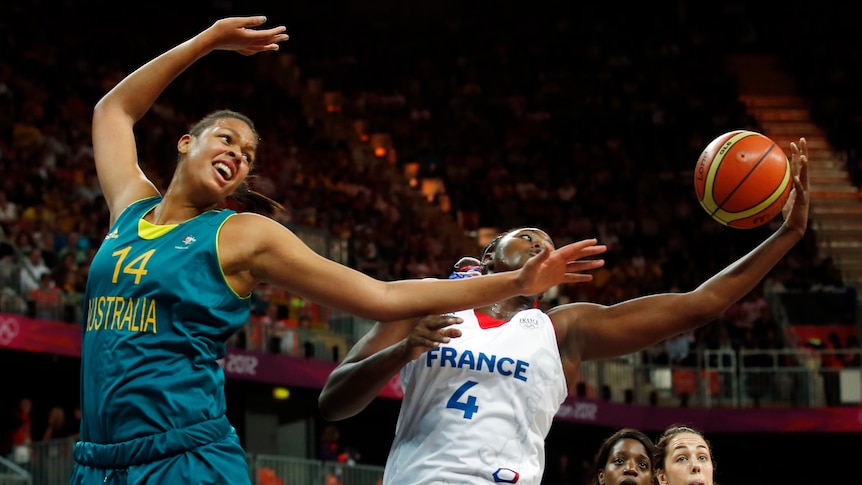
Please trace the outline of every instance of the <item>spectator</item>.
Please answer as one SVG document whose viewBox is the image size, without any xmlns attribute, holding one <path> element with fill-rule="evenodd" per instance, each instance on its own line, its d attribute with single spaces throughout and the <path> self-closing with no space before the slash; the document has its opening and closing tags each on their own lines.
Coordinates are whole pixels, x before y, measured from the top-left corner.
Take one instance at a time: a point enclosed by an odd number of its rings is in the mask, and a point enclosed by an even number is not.
<svg viewBox="0 0 862 485">
<path fill-rule="evenodd" d="M 64 439 L 78 434 L 69 427 L 64 408 L 60 406 L 54 406 L 50 409 L 46 428 L 42 436 L 42 441 L 49 441 L 43 449 L 45 451 L 39 455 L 48 483 L 62 483 L 68 480 L 65 464 L 71 453 L 72 443 Z"/>
<path fill-rule="evenodd" d="M 31 310 L 29 316 L 39 319 L 53 321 L 58 321 L 62 320 L 63 293 L 56 285 L 51 274 L 47 272 L 40 276 L 38 287 L 30 291 L 27 298 L 28 306 Z"/>
<path fill-rule="evenodd" d="M 5 190 L 0 190 L 0 228 L 2 228 L 3 234 L 8 234 L 12 226 L 18 223 L 18 208 L 15 202 L 8 200 L 7 194 Z"/>
<path fill-rule="evenodd" d="M 672 366 L 691 366 L 695 364 L 696 356 L 691 353 L 692 345 L 695 343 L 694 332 L 688 331 L 674 336 L 664 341 L 663 345 L 668 359 L 668 363 Z"/>
<path fill-rule="evenodd" d="M 43 254 L 41 249 L 37 247 L 31 247 L 26 258 L 22 260 L 20 272 L 20 291 L 22 295 L 28 295 L 34 290 L 39 288 L 41 278 L 43 274 L 50 274 L 51 270 L 46 264 L 43 258 Z"/>
<path fill-rule="evenodd" d="M 89 241 L 86 237 L 82 237 L 78 231 L 71 231 L 66 236 L 64 245 L 60 247 L 57 253 L 58 260 L 63 260 L 67 254 L 71 254 L 74 259 L 76 266 L 81 264 L 88 260 L 88 249 L 90 246 Z"/>
<path fill-rule="evenodd" d="M 836 332 L 830 332 L 827 337 L 825 344 L 822 350 L 822 359 L 821 372 L 823 376 L 824 394 L 827 406 L 836 406 L 840 405 L 840 369 L 843 367 L 845 354 L 841 340 L 839 336 Z"/>
<path fill-rule="evenodd" d="M 31 445 L 33 441 L 32 436 L 31 416 L 32 408 L 32 400 L 26 397 L 22 397 L 19 401 L 19 405 L 13 412 L 13 427 L 11 445 L 11 460 L 19 465 L 26 466 L 30 464 L 32 454 Z"/>
<path fill-rule="evenodd" d="M 101 187 L 95 170 L 91 169 L 86 172 L 85 179 L 85 183 L 79 186 L 75 194 L 88 202 L 94 202 L 103 196 Z"/>
<path fill-rule="evenodd" d="M 65 287 L 67 280 L 67 276 L 70 274 L 76 274 L 79 266 L 75 259 L 74 254 L 67 252 L 61 257 L 56 265 L 52 268 L 52 272 L 55 282 Z"/>
<path fill-rule="evenodd" d="M 42 436 L 42 440 L 48 440 L 64 438 L 75 435 L 77 430 L 72 429 L 66 418 L 66 413 L 63 407 L 59 406 L 53 406 L 49 412 L 46 428 Z"/>
<path fill-rule="evenodd" d="M 341 454 L 340 431 L 338 427 L 329 423 L 323 429 L 320 439 L 317 456 L 317 459 L 323 461 L 339 461 L 339 455 Z"/>
<path fill-rule="evenodd" d="M 857 368 L 862 367 L 862 347 L 860 347 L 860 343 L 858 337 L 852 334 L 850 334 L 845 337 L 845 352 L 843 362 L 843 367 L 848 368 Z"/>
</svg>

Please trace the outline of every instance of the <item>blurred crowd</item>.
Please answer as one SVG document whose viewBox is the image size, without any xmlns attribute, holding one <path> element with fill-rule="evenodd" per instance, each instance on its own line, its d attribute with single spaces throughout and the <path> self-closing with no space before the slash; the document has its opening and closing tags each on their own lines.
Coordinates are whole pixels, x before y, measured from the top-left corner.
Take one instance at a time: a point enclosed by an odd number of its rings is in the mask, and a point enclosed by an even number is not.
<svg viewBox="0 0 862 485">
<path fill-rule="evenodd" d="M 661 290 L 688 290 L 764 238 L 781 220 L 751 231 L 729 230 L 711 219 L 699 208 L 692 189 L 692 170 L 698 154 L 713 137 L 733 129 L 760 129 L 740 102 L 734 78 L 721 67 L 728 50 L 756 48 L 759 34 L 743 12 L 728 8 L 712 12 L 736 27 L 718 33 L 697 19 L 698 11 L 666 6 L 632 6 L 628 16 L 611 15 L 610 7 L 593 6 L 576 16 L 549 9 L 526 17 L 513 10 L 484 11 L 480 2 L 442 6 L 426 5 L 361 22 L 335 14 L 320 16 L 338 36 L 300 31 L 281 53 L 253 58 L 239 76 L 224 76 L 230 58 L 215 56 L 183 75 L 138 126 L 139 159 L 150 175 L 164 186 L 171 176 L 177 138 L 210 109 L 229 106 L 254 118 L 263 138 L 254 187 L 284 204 L 283 224 L 320 231 L 346 244 L 345 262 L 380 279 L 446 277 L 460 256 L 477 254 L 482 238 L 522 224 L 546 229 L 559 245 L 593 235 L 609 247 L 606 267 L 596 272 L 594 282 L 561 288 L 547 296 L 549 303 L 582 300 L 611 303 Z M 80 323 L 80 298 L 92 256 L 107 231 L 107 214 L 93 166 L 89 126 L 91 110 L 97 98 L 140 61 L 171 44 L 170 18 L 165 20 L 164 36 L 122 36 L 123 47 L 103 40 L 122 35 L 122 25 L 106 25 L 98 34 L 83 28 L 57 42 L 51 32 L 82 7 L 63 2 L 49 19 L 30 6 L 11 4 L 2 24 L 0 71 L 0 240 L 0 311 Z M 782 347 L 784 343 L 764 295 L 775 289 L 803 290 L 844 285 L 831 260 L 817 256 L 813 231 L 754 293 L 728 311 L 720 323 L 662 344 L 656 351 L 669 361 L 685 361 L 690 347 Z M 274 295 L 263 287 L 255 294 L 254 322 L 301 328 L 326 328 L 329 313 L 292 295 Z M 295 339 L 285 346 L 251 333 L 238 343 L 303 355 L 314 354 Z"/>
<path fill-rule="evenodd" d="M 346 2 L 355 9 L 372 9 L 365 17 L 319 13 L 313 20 L 340 34 L 313 33 L 313 27 L 288 27 L 293 39 L 277 55 L 255 56 L 239 74 L 233 57 L 214 56 L 185 73 L 138 126 L 139 157 L 150 176 L 164 187 L 172 174 L 177 138 L 210 109 L 228 107 L 251 115 L 263 137 L 254 187 L 284 204 L 283 224 L 343 242 L 342 261 L 380 279 L 447 277 L 462 255 L 477 256 L 483 238 L 516 226 L 538 226 L 553 236 L 557 246 L 592 235 L 610 247 L 593 283 L 562 287 L 546 295 L 546 304 L 582 300 L 610 303 L 659 291 L 690 289 L 767 236 L 781 220 L 747 231 L 726 229 L 705 215 L 693 195 L 692 172 L 697 155 L 714 136 L 735 129 L 760 129 L 739 101 L 735 79 L 723 69 L 723 57 L 734 50 L 773 48 L 782 24 L 754 27 L 744 6 L 716 8 L 709 23 L 691 2 L 629 5 L 627 15 L 614 15 L 620 4 L 584 6 L 578 16 L 551 9 L 530 12 L 484 9 L 481 2 L 431 2 L 388 13 Z M 89 264 L 107 230 L 108 215 L 94 170 L 90 133 L 91 107 L 122 75 L 173 42 L 175 33 L 194 31 L 177 19 L 190 17 L 181 7 L 148 35 L 124 35 L 124 25 L 107 23 L 95 29 L 67 27 L 97 7 L 57 1 L 50 16 L 41 14 L 48 1 L 6 4 L 0 24 L 0 222 L 0 311 L 78 325 Z M 830 259 L 817 255 L 814 230 L 759 287 L 708 327 L 664 341 L 643 354 L 654 362 L 693 366 L 696 350 L 779 349 L 788 345 L 767 298 L 773 291 L 842 288 L 841 275 Z M 804 24 L 806 35 L 779 37 L 811 66 L 800 71 L 787 64 L 804 95 L 821 97 L 811 110 L 837 148 L 845 152 L 856 183 L 862 180 L 859 152 L 858 62 L 831 63 L 829 53 L 805 43 L 821 23 L 814 19 Z M 263 286 L 254 293 L 251 323 L 234 345 L 291 355 L 339 360 L 349 343 L 344 336 L 316 348 L 312 333 L 339 333 L 327 309 Z M 1 457 L 32 441 L 75 435 L 78 410 L 56 406 L 31 425 L 32 403 L 24 397 L 5 422 L 11 432 L 0 444 Z M 826 342 L 833 348 L 859 348 L 858 340 Z M 212 16 L 221 14 L 230 1 L 213 2 Z M 852 35 L 853 27 L 834 29 L 834 35 Z M 861 50 L 841 50 L 841 55 L 858 57 Z"/>
</svg>

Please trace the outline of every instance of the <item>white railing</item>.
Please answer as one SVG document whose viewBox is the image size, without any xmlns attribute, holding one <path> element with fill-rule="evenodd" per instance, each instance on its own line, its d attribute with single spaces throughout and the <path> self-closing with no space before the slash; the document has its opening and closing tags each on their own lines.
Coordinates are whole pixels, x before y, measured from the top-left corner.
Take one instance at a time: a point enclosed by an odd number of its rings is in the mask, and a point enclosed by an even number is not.
<svg viewBox="0 0 862 485">
<path fill-rule="evenodd" d="M 351 464 L 336 462 L 324 462 L 317 460 L 276 455 L 247 453 L 251 482 L 256 485 L 378 485 L 382 483 L 383 467 L 361 464 Z M 0 485 L 63 485 L 68 483 L 73 467 L 72 451 L 75 443 L 75 438 L 61 439 L 36 442 L 30 446 L 31 453 L 28 461 L 19 465 L 0 457 Z"/>
<path fill-rule="evenodd" d="M 0 485 L 32 485 L 33 483 L 29 472 L 17 464 L 1 456 L 0 457 Z"/>
<path fill-rule="evenodd" d="M 581 371 L 583 383 L 579 388 L 579 393 L 586 397 L 633 403 L 676 406 L 712 407 L 812 407 L 862 404 L 862 369 L 858 366 L 833 366 L 828 363 L 843 360 L 848 362 L 855 358 L 857 362 L 862 361 L 862 350 L 812 350 L 806 349 L 744 350 L 705 350 L 698 353 L 696 366 L 679 366 L 641 362 L 641 354 L 634 354 L 617 359 L 583 363 Z"/>
</svg>

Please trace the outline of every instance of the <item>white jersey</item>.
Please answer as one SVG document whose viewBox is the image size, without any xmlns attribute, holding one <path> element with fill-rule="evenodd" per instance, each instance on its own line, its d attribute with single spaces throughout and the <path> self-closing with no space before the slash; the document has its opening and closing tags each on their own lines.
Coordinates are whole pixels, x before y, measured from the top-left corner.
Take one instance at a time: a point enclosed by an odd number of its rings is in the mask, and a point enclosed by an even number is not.
<svg viewBox="0 0 862 485">
<path fill-rule="evenodd" d="M 543 475 L 545 456 L 545 441 L 555 415 L 568 393 L 554 329 L 549 317 L 538 308 L 518 312 L 508 323 L 471 310 L 454 313 L 465 321 L 455 327 L 461 330 L 462 336 L 427 352 L 404 367 L 400 373 L 404 396 L 396 428 L 396 434 L 386 464 L 383 485 L 472 485 L 498 483 L 539 484 Z"/>
</svg>

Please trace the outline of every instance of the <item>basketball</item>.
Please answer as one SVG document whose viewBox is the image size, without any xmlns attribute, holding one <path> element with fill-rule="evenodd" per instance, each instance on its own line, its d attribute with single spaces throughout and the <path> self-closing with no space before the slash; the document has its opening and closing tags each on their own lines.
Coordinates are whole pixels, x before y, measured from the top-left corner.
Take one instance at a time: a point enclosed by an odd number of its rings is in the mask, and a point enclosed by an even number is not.
<svg viewBox="0 0 862 485">
<path fill-rule="evenodd" d="M 792 187 L 792 173 L 789 161 L 783 150 L 772 140 L 763 134 L 746 130 L 737 130 L 720 135 L 708 144 L 699 157 L 694 175 L 695 193 L 702 207 L 712 218 L 724 225 L 740 229 L 756 228 L 769 222 L 779 214 L 787 201 Z"/>
</svg>

